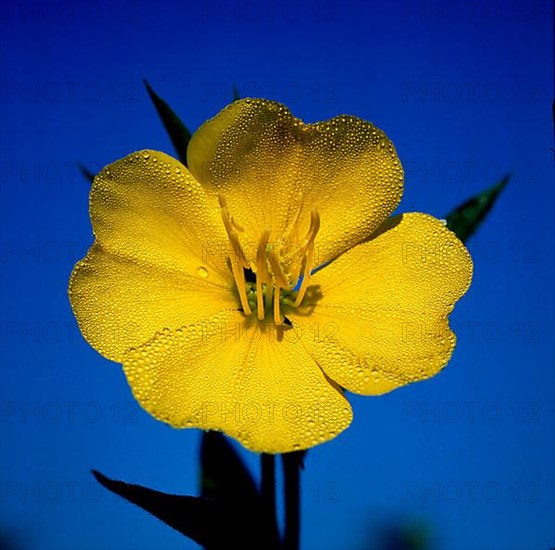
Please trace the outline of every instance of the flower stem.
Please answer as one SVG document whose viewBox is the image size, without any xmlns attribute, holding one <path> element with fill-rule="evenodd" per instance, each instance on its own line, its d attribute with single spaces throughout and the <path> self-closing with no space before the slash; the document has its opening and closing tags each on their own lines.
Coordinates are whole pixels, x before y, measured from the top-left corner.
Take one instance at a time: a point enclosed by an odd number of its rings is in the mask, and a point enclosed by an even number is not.
<svg viewBox="0 0 555 550">
<path fill-rule="evenodd" d="M 283 471 L 285 491 L 285 533 L 283 546 L 284 550 L 299 550 L 300 526 L 300 469 L 302 462 L 303 453 L 291 452 L 293 453 L 282 454 Z"/>
<path fill-rule="evenodd" d="M 262 497 L 263 515 L 268 536 L 268 542 L 263 546 L 269 550 L 280 550 L 280 543 L 277 523 L 276 506 L 276 462 L 275 455 L 263 454 L 260 455 L 260 468 L 261 474 L 260 493 Z"/>
<path fill-rule="evenodd" d="M 276 544 L 279 537 L 277 533 L 276 502 L 275 461 L 275 455 L 262 453 L 261 456 L 261 490 L 262 504 L 264 508 L 264 516 L 269 522 L 269 528 L 275 536 Z"/>
</svg>

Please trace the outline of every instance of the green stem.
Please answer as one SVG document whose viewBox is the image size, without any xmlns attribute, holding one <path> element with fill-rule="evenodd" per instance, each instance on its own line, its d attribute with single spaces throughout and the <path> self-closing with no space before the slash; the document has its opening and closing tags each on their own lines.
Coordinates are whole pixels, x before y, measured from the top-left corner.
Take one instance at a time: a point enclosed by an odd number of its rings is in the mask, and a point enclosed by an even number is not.
<svg viewBox="0 0 555 550">
<path fill-rule="evenodd" d="M 281 454 L 282 458 L 285 490 L 285 529 L 284 542 L 283 546 L 284 550 L 299 550 L 300 528 L 300 468 L 302 460 L 302 454 L 294 452 L 291 453 Z"/>
<path fill-rule="evenodd" d="M 275 503 L 276 499 L 275 488 L 275 456 L 270 454 L 261 454 L 261 492 L 264 505 L 267 511 L 275 516 Z"/>
</svg>

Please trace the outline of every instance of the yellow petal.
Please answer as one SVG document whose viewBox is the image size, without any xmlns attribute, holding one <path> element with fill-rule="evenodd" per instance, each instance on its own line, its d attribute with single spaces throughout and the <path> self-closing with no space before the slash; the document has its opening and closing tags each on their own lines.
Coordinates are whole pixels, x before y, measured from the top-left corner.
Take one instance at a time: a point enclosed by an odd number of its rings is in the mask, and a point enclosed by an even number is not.
<svg viewBox="0 0 555 550">
<path fill-rule="evenodd" d="M 220 430 L 240 441 L 245 447 L 256 452 L 279 453 L 308 448 L 333 438 L 350 424 L 352 417 L 351 408 L 339 389 L 331 383 L 305 351 L 295 335 L 287 331 L 280 337 L 275 327 L 262 331 L 257 323 L 249 325 L 242 315 L 236 311 L 222 313 L 205 322 L 172 331 L 163 331 L 148 343 L 127 353 L 123 360 L 125 373 L 135 396 L 142 406 L 155 417 L 176 427 L 192 427 Z"/>
<path fill-rule="evenodd" d="M 70 301 L 83 336 L 102 355 L 114 361 L 120 361 L 124 352 L 130 348 L 144 343 L 165 327 L 176 328 L 184 324 L 205 319 L 226 308 L 234 309 L 239 306 L 228 287 L 219 283 L 214 272 L 206 270 L 208 277 L 190 275 L 181 271 L 172 270 L 111 254 L 96 243 L 90 250 L 85 259 L 77 263 L 71 276 L 69 293 Z"/>
<path fill-rule="evenodd" d="M 469 289 L 472 273 L 472 261 L 464 245 L 438 220 L 425 214 L 413 213 L 392 218 L 372 239 L 353 248 L 317 273 L 311 278 L 312 295 L 321 297 L 310 299 L 310 292 L 300 310 L 287 313 L 294 325 L 304 332 L 303 344 L 329 377 L 346 389 L 360 394 L 381 394 L 403 385 L 433 376 L 446 365 L 454 349 L 455 336 L 449 328 L 448 317 L 455 303 Z"/>
<path fill-rule="evenodd" d="M 229 273 L 226 264 L 226 252 L 228 242 L 217 201 L 207 197 L 200 185 L 180 162 L 161 152 L 146 150 L 130 155 L 106 167 L 94 180 L 90 198 L 90 213 L 96 242 L 110 252 L 146 263 L 180 271 L 193 275 L 200 265 L 209 266 L 222 281 L 228 279 Z"/>
<path fill-rule="evenodd" d="M 270 241 L 279 240 L 300 209 L 302 214 L 295 230 L 302 237 L 309 226 L 311 209 L 316 207 L 320 215 L 321 224 L 315 247 L 315 263 L 322 264 L 372 234 L 387 218 L 396 207 L 402 195 L 403 171 L 394 148 L 384 133 L 370 123 L 351 116 L 341 116 L 324 122 L 306 125 L 281 104 L 265 100 L 245 99 L 233 103 L 202 126 L 193 136 L 188 148 L 188 163 L 192 173 L 210 193 L 222 193 L 226 198 L 230 213 L 245 230 L 243 241 L 255 249 L 263 229 L 272 230 Z"/>
<path fill-rule="evenodd" d="M 94 180 L 90 200 L 90 213 L 96 241 L 86 257 L 75 266 L 70 282 L 70 300 L 82 332 L 91 345 L 107 358 L 117 361 L 129 347 L 142 344 L 164 327 L 174 328 L 197 321 L 226 308 L 238 306 L 230 290 L 232 279 L 225 262 L 227 241 L 217 202 L 211 201 L 185 167 L 169 156 L 155 151 L 141 151 L 109 165 Z"/>
</svg>

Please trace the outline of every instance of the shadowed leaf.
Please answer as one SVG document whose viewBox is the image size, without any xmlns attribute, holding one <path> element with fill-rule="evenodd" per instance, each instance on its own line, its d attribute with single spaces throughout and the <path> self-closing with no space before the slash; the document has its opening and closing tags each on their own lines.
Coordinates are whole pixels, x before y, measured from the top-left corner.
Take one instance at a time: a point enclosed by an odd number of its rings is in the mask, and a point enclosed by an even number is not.
<svg viewBox="0 0 555 550">
<path fill-rule="evenodd" d="M 137 485 L 111 479 L 94 470 L 92 472 L 98 482 L 107 489 L 142 508 L 173 528 L 205 547 L 214 547 L 214 525 L 221 525 L 221 518 L 226 519 L 222 508 L 213 500 L 197 497 L 172 495 Z"/>
<path fill-rule="evenodd" d="M 381 534 L 381 540 L 379 546 L 380 550 L 426 550 L 430 548 L 431 536 L 430 528 L 423 524 L 402 524 L 398 525 L 389 525 L 384 527 Z"/>
<path fill-rule="evenodd" d="M 79 162 L 78 166 L 81 173 L 84 177 L 86 179 L 91 183 L 91 185 L 94 180 L 95 176 L 95 174 L 88 169 L 84 164 L 80 163 Z"/>
<path fill-rule="evenodd" d="M 169 106 L 167 102 L 160 98 L 154 91 L 148 82 L 144 80 L 145 87 L 170 138 L 179 159 L 187 167 L 187 147 L 191 137 L 191 133 Z"/>
<path fill-rule="evenodd" d="M 495 203 L 499 195 L 509 181 L 511 176 L 507 174 L 503 179 L 493 186 L 468 200 L 452 211 L 446 216 L 447 226 L 450 229 L 458 236 L 461 241 L 466 242 L 474 233 L 490 211 Z"/>
<path fill-rule="evenodd" d="M 233 95 L 233 101 L 237 101 L 237 100 L 241 99 L 238 88 L 236 84 L 234 84 L 233 87 L 232 91 Z"/>
<path fill-rule="evenodd" d="M 141 486 L 111 479 L 93 469 L 92 474 L 100 484 L 110 491 L 137 505 L 174 529 L 201 545 L 208 550 L 227 550 L 231 548 L 241 548 L 251 550 L 263 548 L 273 549 L 277 548 L 273 535 L 264 530 L 259 511 L 242 507 L 235 502 L 218 500 L 202 497 L 185 496 L 168 494 Z"/>
<path fill-rule="evenodd" d="M 201 471 L 200 476 L 200 490 L 202 497 L 213 499 L 226 504 L 243 515 L 251 517 L 253 521 L 250 528 L 256 541 L 267 541 L 259 547 L 270 550 L 279 548 L 279 537 L 273 516 L 272 511 L 264 507 L 263 499 L 251 474 L 232 444 L 222 433 L 213 431 L 203 432 L 200 454 Z"/>
<path fill-rule="evenodd" d="M 201 470 L 200 489 L 202 497 L 213 498 L 237 498 L 255 503 L 260 497 L 254 480 L 249 471 L 232 445 L 222 433 L 213 431 L 203 432 L 201 447 Z"/>
</svg>

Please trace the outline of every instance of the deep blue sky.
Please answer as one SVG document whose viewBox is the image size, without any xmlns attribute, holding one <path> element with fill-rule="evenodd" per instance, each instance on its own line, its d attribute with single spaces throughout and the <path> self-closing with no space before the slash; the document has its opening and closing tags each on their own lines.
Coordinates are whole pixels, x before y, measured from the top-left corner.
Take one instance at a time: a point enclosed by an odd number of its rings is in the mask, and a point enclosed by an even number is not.
<svg viewBox="0 0 555 550">
<path fill-rule="evenodd" d="M 439 216 L 510 171 L 514 177 L 486 222 L 469 244 L 476 265 L 473 285 L 451 317 L 460 340 L 450 365 L 437 377 L 378 398 L 352 397 L 356 421 L 341 437 L 309 452 L 303 483 L 303 547 L 308 550 L 367 548 L 389 524 L 425 527 L 434 548 L 445 550 L 545 550 L 554 543 L 553 214 L 553 129 L 550 112 L 553 93 L 551 1 L 315 2 L 267 1 L 139 2 L 5 2 L 0 9 L 1 127 L 0 141 L 2 313 L 1 391 L 1 530 L 10 533 L 24 549 L 195 549 L 195 545 L 137 509 L 96 488 L 89 469 L 168 491 L 195 494 L 199 435 L 196 431 L 175 431 L 149 417 L 134 402 L 120 368 L 99 356 L 79 335 L 65 292 L 70 271 L 92 241 L 87 209 L 88 187 L 75 168 L 83 160 L 93 171 L 139 148 L 173 151 L 140 82 L 145 77 L 193 129 L 229 102 L 234 82 L 242 95 L 266 97 L 286 103 L 296 115 L 310 122 L 345 113 L 371 120 L 390 136 L 406 169 L 406 191 L 399 211 L 424 211 Z M 258 460 L 244 453 L 253 468 Z"/>
</svg>

